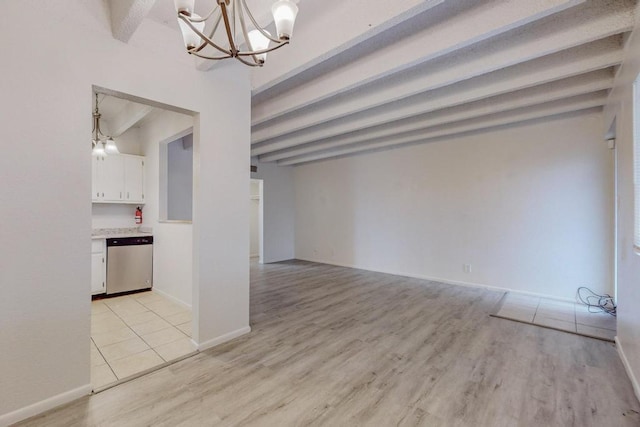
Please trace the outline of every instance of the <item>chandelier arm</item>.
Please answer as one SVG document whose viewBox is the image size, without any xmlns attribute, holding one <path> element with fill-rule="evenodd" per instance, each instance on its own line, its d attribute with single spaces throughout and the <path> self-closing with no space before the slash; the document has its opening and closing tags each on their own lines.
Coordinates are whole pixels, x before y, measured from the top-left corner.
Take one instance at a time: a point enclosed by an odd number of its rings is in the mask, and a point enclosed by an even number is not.
<svg viewBox="0 0 640 427">
<path fill-rule="evenodd" d="M 256 51 L 242 52 L 238 52 L 238 56 L 249 56 L 261 54 L 271 52 L 284 46 L 288 44 L 288 41 L 286 41 L 281 44 L 269 48 Z"/>
<path fill-rule="evenodd" d="M 250 10 L 247 6 L 246 4 L 246 0 L 241 0 L 243 6 L 249 18 L 257 30 L 264 36 L 270 40 L 274 42 L 279 44 L 283 43 L 283 41 L 279 39 L 274 38 L 261 27 L 257 22 L 253 16 Z"/>
<path fill-rule="evenodd" d="M 261 64 L 257 57 L 255 53 L 256 52 L 252 45 L 248 36 L 248 33 L 246 28 L 246 24 L 244 19 L 244 15 L 242 5 L 239 9 L 239 19 L 244 39 L 249 51 L 250 52 L 254 52 L 250 55 L 257 66 Z M 240 55 L 240 52 L 237 53 Z"/>
<path fill-rule="evenodd" d="M 234 57 L 230 54 L 226 54 L 225 56 L 219 56 L 215 57 L 202 54 L 197 52 L 196 52 L 191 53 L 191 54 L 200 58 L 211 60 L 219 60 L 231 58 Z"/>
<path fill-rule="evenodd" d="M 234 58 L 246 65 L 254 67 L 258 67 L 263 66 L 261 65 L 263 64 L 250 62 L 243 59 L 239 56 L 237 56 Z"/>
<path fill-rule="evenodd" d="M 232 0 L 231 5 L 231 9 L 232 29 L 232 34 L 234 38 L 237 33 L 237 29 L 236 27 L 237 21 L 237 0 Z M 239 50 L 239 45 L 235 47 Z M 234 41 L 235 43 L 235 38 Z"/>
<path fill-rule="evenodd" d="M 214 6 L 213 8 L 206 16 L 198 18 L 194 18 L 190 17 L 193 15 L 189 15 L 189 19 L 193 22 L 197 22 L 198 23 L 207 21 L 213 14 L 214 12 L 218 10 L 218 8 Z M 180 11 L 179 14 L 181 13 Z"/>
<path fill-rule="evenodd" d="M 197 48 L 194 48 L 187 51 L 191 54 L 195 54 L 197 56 L 196 52 L 198 52 L 204 48 L 206 44 L 207 44 L 218 50 L 223 53 L 229 55 L 229 58 L 233 56 L 231 51 L 225 49 L 217 45 L 212 39 L 208 37 L 200 31 L 190 22 L 186 16 L 179 14 L 179 18 L 186 22 L 189 27 L 203 40 L 203 44 Z"/>
<path fill-rule="evenodd" d="M 107 136 L 101 131 L 100 124 L 100 120 L 101 116 L 99 113 L 96 117 L 96 135 L 98 135 L 103 137 Z"/>
<path fill-rule="evenodd" d="M 221 12 L 217 17 L 215 21 L 212 29 L 209 33 L 209 38 L 212 40 L 216 31 L 217 31 L 219 25 L 222 18 Z M 205 48 L 209 43 L 203 39 L 202 43 L 196 48 L 191 52 L 198 52 Z M 216 10 L 220 11 L 220 10 L 216 8 Z"/>
<path fill-rule="evenodd" d="M 99 136 L 97 130 L 97 125 L 96 127 L 97 122 L 97 118 L 95 113 L 94 112 L 93 119 L 94 117 L 93 124 L 93 128 L 92 132 L 94 141 L 98 141 L 99 140 Z"/>
<path fill-rule="evenodd" d="M 95 109 L 93 114 L 94 120 L 94 129 L 95 139 L 98 140 L 100 136 L 105 137 L 105 136 L 101 130 L 100 125 L 100 121 L 101 115 L 99 112 L 99 93 L 96 92 L 96 96 Z"/>
<path fill-rule="evenodd" d="M 234 42 L 230 24 L 227 10 L 225 2 L 221 2 L 220 5 L 222 12 L 226 32 L 230 47 L 231 52 L 233 57 L 235 57 L 238 51 L 238 49 Z"/>
</svg>

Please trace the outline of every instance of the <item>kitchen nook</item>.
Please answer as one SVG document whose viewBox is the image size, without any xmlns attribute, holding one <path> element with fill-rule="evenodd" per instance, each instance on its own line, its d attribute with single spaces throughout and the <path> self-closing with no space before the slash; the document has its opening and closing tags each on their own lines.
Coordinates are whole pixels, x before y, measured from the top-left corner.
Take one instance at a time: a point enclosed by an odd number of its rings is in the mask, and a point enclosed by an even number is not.
<svg viewBox="0 0 640 427">
<path fill-rule="evenodd" d="M 191 288 L 192 284 L 191 235 L 191 205 L 192 143 L 193 118 L 187 115 L 96 92 L 92 141 L 92 168 L 91 299 L 91 383 L 96 392 L 128 380 L 195 353 L 196 347 L 192 339 Z M 178 221 L 168 217 L 166 213 L 178 211 L 186 212 Z"/>
</svg>

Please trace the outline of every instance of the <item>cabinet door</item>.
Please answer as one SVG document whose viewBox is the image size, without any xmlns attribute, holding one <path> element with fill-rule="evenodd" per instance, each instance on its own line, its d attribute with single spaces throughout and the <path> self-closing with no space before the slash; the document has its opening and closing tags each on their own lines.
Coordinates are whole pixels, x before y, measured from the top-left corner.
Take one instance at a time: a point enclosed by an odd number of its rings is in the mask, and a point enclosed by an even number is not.
<svg viewBox="0 0 640 427">
<path fill-rule="evenodd" d="M 144 157 L 136 156 L 124 156 L 124 171 L 125 181 L 124 200 L 128 202 L 133 202 L 144 203 Z"/>
<path fill-rule="evenodd" d="M 92 253 L 91 260 L 91 269 L 92 273 L 91 286 L 91 295 L 105 293 L 105 258 L 104 253 Z"/>
<path fill-rule="evenodd" d="M 124 166 L 123 157 L 118 155 L 108 155 L 101 158 L 103 159 L 98 163 L 98 178 L 97 180 L 101 197 L 104 193 L 104 196 L 100 198 L 104 201 L 122 201 L 124 198 Z"/>
<path fill-rule="evenodd" d="M 98 182 L 98 169 L 100 165 L 101 159 L 99 156 L 92 156 L 92 201 L 101 201 L 100 193 L 101 195 L 100 190 Z"/>
</svg>

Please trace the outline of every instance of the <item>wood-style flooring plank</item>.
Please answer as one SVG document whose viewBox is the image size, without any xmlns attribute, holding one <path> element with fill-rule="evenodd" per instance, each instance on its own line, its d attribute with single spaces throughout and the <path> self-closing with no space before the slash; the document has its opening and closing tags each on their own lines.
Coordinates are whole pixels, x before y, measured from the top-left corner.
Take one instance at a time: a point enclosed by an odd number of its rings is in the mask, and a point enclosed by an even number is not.
<svg viewBox="0 0 640 427">
<path fill-rule="evenodd" d="M 153 373 L 23 422 L 21 426 L 414 426 L 638 426 L 640 406 L 612 343 L 488 316 L 503 294 L 498 292 L 448 285 L 429 281 L 299 261 L 293 261 L 266 265 L 251 265 L 251 333 Z"/>
</svg>

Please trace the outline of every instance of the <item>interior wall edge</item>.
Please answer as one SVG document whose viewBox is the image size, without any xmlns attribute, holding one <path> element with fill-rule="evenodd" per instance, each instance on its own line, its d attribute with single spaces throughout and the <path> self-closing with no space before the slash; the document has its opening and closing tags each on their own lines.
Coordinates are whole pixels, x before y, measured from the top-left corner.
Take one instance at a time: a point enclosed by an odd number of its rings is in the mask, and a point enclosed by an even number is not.
<svg viewBox="0 0 640 427">
<path fill-rule="evenodd" d="M 59 394 L 6 414 L 0 415 L 0 427 L 8 426 L 15 423 L 19 422 L 66 404 L 88 395 L 92 394 L 93 388 L 91 384 L 87 384 L 85 385 Z"/>
<path fill-rule="evenodd" d="M 636 397 L 640 402 L 640 384 L 637 378 L 634 373 L 632 368 L 628 360 L 624 351 L 623 345 L 619 337 L 617 335 L 615 338 L 616 348 L 620 358 L 622 362 L 626 372 L 632 384 L 633 388 Z"/>
<path fill-rule="evenodd" d="M 225 343 L 241 336 L 247 334 L 251 332 L 251 326 L 246 326 L 236 330 L 204 342 L 198 344 L 198 351 L 202 352 L 203 351 L 210 349 Z"/>
<path fill-rule="evenodd" d="M 191 310 L 192 309 L 192 305 L 187 303 L 172 295 L 160 289 L 158 289 L 154 287 L 153 290 L 154 293 L 157 293 L 177 304 L 184 308 Z"/>
</svg>

